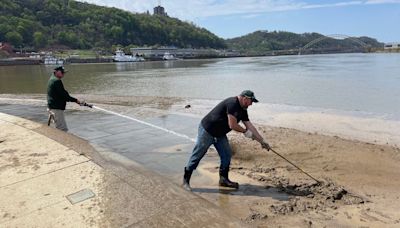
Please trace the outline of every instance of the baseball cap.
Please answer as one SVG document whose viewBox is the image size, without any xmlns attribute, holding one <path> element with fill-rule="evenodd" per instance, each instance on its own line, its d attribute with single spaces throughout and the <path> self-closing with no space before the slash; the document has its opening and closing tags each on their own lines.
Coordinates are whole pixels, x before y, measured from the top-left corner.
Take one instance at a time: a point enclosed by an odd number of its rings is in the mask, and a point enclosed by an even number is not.
<svg viewBox="0 0 400 228">
<path fill-rule="evenodd" d="M 69 72 L 66 70 L 65 69 L 63 66 L 59 66 L 55 68 L 54 67 L 54 71 L 60 71 L 63 73 Z"/>
<path fill-rule="evenodd" d="M 255 98 L 254 94 L 255 93 L 250 90 L 245 90 L 241 92 L 240 96 L 245 96 L 243 97 L 251 98 L 253 102 L 257 103 L 259 101 Z"/>
</svg>

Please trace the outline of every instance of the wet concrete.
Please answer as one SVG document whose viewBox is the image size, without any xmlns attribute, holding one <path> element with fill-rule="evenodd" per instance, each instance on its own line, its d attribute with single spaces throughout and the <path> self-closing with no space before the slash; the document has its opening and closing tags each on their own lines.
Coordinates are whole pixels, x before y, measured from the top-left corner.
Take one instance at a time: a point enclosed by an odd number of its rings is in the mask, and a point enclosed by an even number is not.
<svg viewBox="0 0 400 228">
<path fill-rule="evenodd" d="M 131 120 L 98 111 L 86 111 L 66 110 L 65 113 L 69 132 L 89 141 L 95 148 L 101 151 L 111 151 L 122 155 L 137 162 L 145 167 L 162 174 L 181 174 L 182 168 L 186 163 L 190 152 L 193 146 L 192 142 L 188 140 L 153 128 Z M 149 123 L 184 134 L 192 138 L 196 137 L 197 131 L 198 119 L 192 117 L 173 115 L 154 117 L 143 120 Z M 4 104 L 0 106 L 2 112 L 35 121 L 43 124 L 47 124 L 47 114 L 46 107 L 40 106 L 30 106 L 24 105 Z"/>
<path fill-rule="evenodd" d="M 121 162 L 100 157 L 98 152 L 85 141 L 73 135 L 27 120 L 5 114 L 0 112 L 0 137 L 3 141 L 0 150 L 0 196 L 0 227 L 247 227 L 237 219 L 228 215 L 214 205 L 174 184 L 163 177 L 147 170 L 126 158 Z"/>
<path fill-rule="evenodd" d="M 141 165 L 147 169 L 158 173 L 177 184 L 181 183 L 183 168 L 186 164 L 194 145 L 192 141 L 128 119 L 91 109 L 83 111 L 67 109 L 65 113 L 69 132 L 86 140 L 98 151 L 103 155 L 116 153 Z M 248 216 L 249 208 L 243 205 L 243 199 L 250 199 L 255 202 L 259 198 L 270 198 L 279 202 L 289 202 L 289 194 L 276 188 L 268 188 L 250 180 L 251 178 L 238 180 L 241 185 L 239 190 L 232 190 L 218 187 L 218 168 L 219 158 L 215 151 L 210 151 L 201 162 L 209 164 L 214 168 L 200 169 L 193 173 L 192 182 L 193 192 L 199 195 L 233 215 L 243 218 Z M 145 118 L 141 118 L 141 120 L 172 131 L 189 136 L 191 138 L 196 138 L 199 118 L 175 114 Z M 47 125 L 47 116 L 46 107 L 42 106 L 10 104 L 2 104 L 0 108 L 1 112 L 35 121 Z M 234 179 L 241 178 L 235 175 Z"/>
</svg>

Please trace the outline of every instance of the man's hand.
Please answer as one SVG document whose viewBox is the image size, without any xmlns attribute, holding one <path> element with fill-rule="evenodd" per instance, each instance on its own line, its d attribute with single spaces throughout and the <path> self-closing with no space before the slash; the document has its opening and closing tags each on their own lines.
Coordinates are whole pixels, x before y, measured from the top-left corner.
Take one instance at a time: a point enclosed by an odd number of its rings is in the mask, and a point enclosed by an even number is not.
<svg viewBox="0 0 400 228">
<path fill-rule="evenodd" d="M 86 103 L 84 100 L 81 100 L 79 103 L 77 102 L 80 106 L 84 106 L 92 108 L 94 106 L 91 104 Z"/>
<path fill-rule="evenodd" d="M 260 143 L 263 149 L 267 149 L 269 151 L 271 148 L 269 144 L 265 141 L 264 140 Z"/>
<path fill-rule="evenodd" d="M 253 139 L 253 135 L 252 131 L 251 131 L 247 129 L 246 132 L 243 133 L 245 137 Z"/>
</svg>

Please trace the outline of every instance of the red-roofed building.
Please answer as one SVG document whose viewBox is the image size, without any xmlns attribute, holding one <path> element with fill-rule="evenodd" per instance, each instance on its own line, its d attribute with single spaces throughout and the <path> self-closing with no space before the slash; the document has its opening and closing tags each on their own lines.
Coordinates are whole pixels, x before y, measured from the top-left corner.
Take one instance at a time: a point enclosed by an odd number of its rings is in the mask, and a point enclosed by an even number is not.
<svg viewBox="0 0 400 228">
<path fill-rule="evenodd" d="M 13 52 L 13 50 L 10 44 L 9 43 L 1 42 L 0 43 L 0 50 L 2 50 L 8 52 L 10 54 L 14 53 Z"/>
</svg>

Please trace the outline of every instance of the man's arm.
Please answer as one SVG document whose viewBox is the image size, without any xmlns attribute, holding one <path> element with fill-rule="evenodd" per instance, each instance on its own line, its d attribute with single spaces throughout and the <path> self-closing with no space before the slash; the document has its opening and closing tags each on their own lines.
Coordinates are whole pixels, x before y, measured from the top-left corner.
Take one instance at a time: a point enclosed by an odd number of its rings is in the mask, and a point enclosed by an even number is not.
<svg viewBox="0 0 400 228">
<path fill-rule="evenodd" d="M 260 142 L 264 141 L 263 137 L 262 137 L 254 126 L 250 121 L 243 121 L 243 122 L 247 129 L 249 129 L 253 134 L 253 138 L 259 142 L 262 143 Z"/>
<path fill-rule="evenodd" d="M 56 82 L 57 90 L 62 98 L 66 101 L 69 102 L 75 102 L 79 104 L 79 100 L 74 97 L 70 96 L 68 92 L 65 89 L 61 80 L 60 80 Z"/>
<path fill-rule="evenodd" d="M 270 150 L 270 147 L 266 140 L 260 135 L 258 131 L 250 121 L 243 121 L 243 122 L 247 129 L 251 131 L 253 134 L 253 139 L 257 140 L 261 145 L 264 148 L 268 150 Z"/>
<path fill-rule="evenodd" d="M 228 114 L 228 122 L 229 126 L 231 129 L 241 133 L 245 133 L 246 131 L 246 129 L 239 125 L 237 121 L 237 118 L 234 116 L 230 114 Z"/>
</svg>

